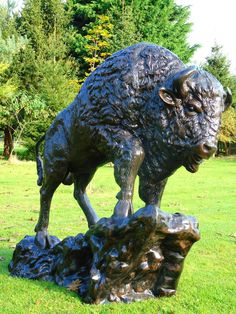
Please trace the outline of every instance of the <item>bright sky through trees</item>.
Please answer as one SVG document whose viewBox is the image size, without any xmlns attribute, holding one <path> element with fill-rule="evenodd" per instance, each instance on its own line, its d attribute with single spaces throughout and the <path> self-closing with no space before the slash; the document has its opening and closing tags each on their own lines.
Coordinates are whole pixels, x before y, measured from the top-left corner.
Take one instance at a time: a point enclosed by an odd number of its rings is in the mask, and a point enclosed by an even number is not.
<svg viewBox="0 0 236 314">
<path fill-rule="evenodd" d="M 236 8 L 236 0 L 230 0 L 218 1 L 212 0 L 176 0 L 176 3 L 180 5 L 190 5 L 191 11 L 191 15 L 190 20 L 193 24 L 192 31 L 189 36 L 189 40 L 191 44 L 199 43 L 202 47 L 197 50 L 192 60 L 198 63 L 202 63 L 205 57 L 210 55 L 211 47 L 216 43 L 223 46 L 223 51 L 231 62 L 231 69 L 234 74 L 236 74 L 236 42 L 234 33 L 236 28 L 235 16 Z"/>
</svg>

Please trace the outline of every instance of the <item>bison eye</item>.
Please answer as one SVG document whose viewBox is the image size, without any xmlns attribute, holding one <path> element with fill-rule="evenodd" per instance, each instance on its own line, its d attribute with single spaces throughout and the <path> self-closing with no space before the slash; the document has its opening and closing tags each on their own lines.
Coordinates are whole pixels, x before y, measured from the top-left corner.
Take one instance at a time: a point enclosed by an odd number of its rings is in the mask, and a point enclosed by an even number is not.
<svg viewBox="0 0 236 314">
<path fill-rule="evenodd" d="M 193 100 L 191 100 L 186 107 L 186 111 L 189 116 L 192 116 L 198 113 L 201 113 L 202 111 L 201 105 L 197 102 Z"/>
<path fill-rule="evenodd" d="M 197 114 L 196 109 L 194 106 L 190 105 L 188 106 L 187 106 L 186 110 L 186 114 L 189 116 L 193 116 Z"/>
</svg>

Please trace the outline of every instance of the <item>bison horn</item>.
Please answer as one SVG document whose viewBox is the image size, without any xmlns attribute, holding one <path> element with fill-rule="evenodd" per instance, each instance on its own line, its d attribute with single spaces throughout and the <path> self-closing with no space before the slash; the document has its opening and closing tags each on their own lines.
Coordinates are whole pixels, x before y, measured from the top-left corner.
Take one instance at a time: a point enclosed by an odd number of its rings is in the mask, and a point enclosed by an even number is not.
<svg viewBox="0 0 236 314">
<path fill-rule="evenodd" d="M 196 67 L 195 66 L 191 66 L 182 71 L 178 75 L 173 81 L 173 87 L 176 92 L 182 97 L 186 97 L 187 93 L 186 87 L 185 84 L 186 79 L 190 76 L 195 72 L 197 71 Z"/>
<path fill-rule="evenodd" d="M 224 97 L 224 111 L 226 111 L 232 103 L 232 93 L 230 89 L 230 88 L 227 87 L 226 89 L 226 93 Z"/>
</svg>

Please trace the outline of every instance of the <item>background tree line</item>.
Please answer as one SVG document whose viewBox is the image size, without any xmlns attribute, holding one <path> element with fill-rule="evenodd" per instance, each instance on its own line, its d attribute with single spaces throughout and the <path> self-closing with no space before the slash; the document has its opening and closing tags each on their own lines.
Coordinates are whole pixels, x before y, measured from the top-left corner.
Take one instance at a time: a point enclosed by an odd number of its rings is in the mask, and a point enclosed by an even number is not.
<svg viewBox="0 0 236 314">
<path fill-rule="evenodd" d="M 86 77 L 109 55 L 118 50 L 140 41 L 152 42 L 165 47 L 177 54 L 187 64 L 199 45 L 190 46 L 186 40 L 192 26 L 189 22 L 190 11 L 189 7 L 176 5 L 175 0 L 66 0 L 25 0 L 21 12 L 15 12 L 13 0 L 8 0 L 7 6 L 0 6 L 0 130 L 4 138 L 4 145 L 3 154 L 6 158 L 10 157 L 14 150 L 14 142 L 23 141 L 28 150 L 28 157 L 34 149 L 35 142 L 43 134 L 57 113 L 68 105 L 72 101 Z M 229 63 L 227 59 L 221 52 L 221 47 L 216 45 L 212 50 L 212 54 L 203 66 L 217 77 L 224 86 L 229 86 L 236 93 L 236 82 L 229 69 Z M 235 109 L 231 108 L 224 116 L 220 139 L 227 144 L 235 139 L 236 129 L 236 118 Z"/>
</svg>

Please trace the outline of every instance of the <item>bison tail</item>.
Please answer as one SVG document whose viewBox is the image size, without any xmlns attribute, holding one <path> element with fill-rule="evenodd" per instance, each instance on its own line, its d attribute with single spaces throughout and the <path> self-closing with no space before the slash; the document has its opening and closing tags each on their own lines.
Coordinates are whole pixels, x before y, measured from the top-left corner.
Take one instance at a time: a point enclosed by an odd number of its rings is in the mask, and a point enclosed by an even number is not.
<svg viewBox="0 0 236 314">
<path fill-rule="evenodd" d="M 41 186 L 43 182 L 43 162 L 41 157 L 39 153 L 39 149 L 41 142 L 45 139 L 45 135 L 43 136 L 42 136 L 36 144 L 35 150 L 36 152 L 36 164 L 38 177 L 37 184 L 39 186 Z"/>
</svg>

